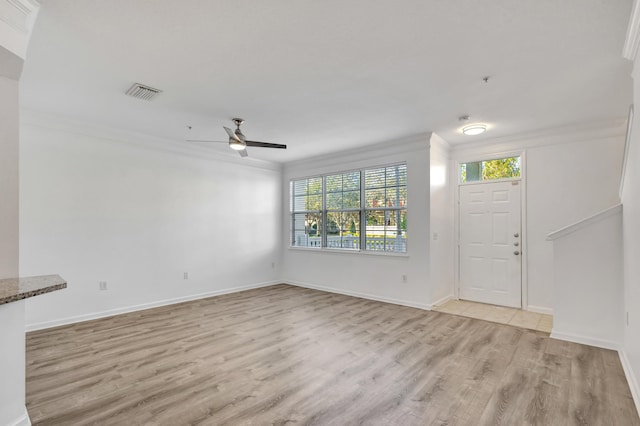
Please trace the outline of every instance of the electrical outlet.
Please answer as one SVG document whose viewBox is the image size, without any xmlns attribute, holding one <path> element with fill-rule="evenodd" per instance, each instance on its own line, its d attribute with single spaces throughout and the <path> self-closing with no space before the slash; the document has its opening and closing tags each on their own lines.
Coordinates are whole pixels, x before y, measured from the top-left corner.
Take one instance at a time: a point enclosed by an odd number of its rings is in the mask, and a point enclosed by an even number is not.
<svg viewBox="0 0 640 426">
<path fill-rule="evenodd" d="M 189 275 L 188 272 L 184 272 L 183 274 L 183 278 L 184 280 L 188 280 L 189 279 Z"/>
<path fill-rule="evenodd" d="M 402 280 L 403 283 L 407 283 L 408 281 L 408 276 L 405 274 L 404 274 L 401 276 Z"/>
<path fill-rule="evenodd" d="M 107 282 L 105 281 L 100 281 L 99 284 L 99 290 L 103 291 L 107 290 Z"/>
</svg>

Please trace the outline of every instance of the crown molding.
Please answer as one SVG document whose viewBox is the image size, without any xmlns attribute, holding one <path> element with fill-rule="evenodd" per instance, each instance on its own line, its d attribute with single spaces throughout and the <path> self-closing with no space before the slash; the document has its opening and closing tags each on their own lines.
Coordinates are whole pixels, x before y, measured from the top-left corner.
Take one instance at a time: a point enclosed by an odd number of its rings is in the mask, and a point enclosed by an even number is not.
<svg viewBox="0 0 640 426">
<path fill-rule="evenodd" d="M 5 49 L 24 60 L 26 56 L 27 47 L 31 33 L 32 28 L 41 5 L 34 0 L 0 0 L 0 46 Z"/>
<path fill-rule="evenodd" d="M 637 55 L 638 47 L 640 44 L 640 4 L 639 0 L 635 0 L 632 9 L 628 25 L 623 51 L 623 57 L 630 60 L 634 61 Z"/>
<path fill-rule="evenodd" d="M 478 153 L 512 151 L 536 147 L 614 138 L 624 138 L 626 126 L 626 119 L 621 118 L 601 121 L 593 121 L 565 126 L 551 128 L 525 133 L 484 140 L 476 143 L 459 144 L 452 147 L 452 155 L 457 158 L 461 155 L 478 152 Z"/>
<path fill-rule="evenodd" d="M 248 157 L 242 158 L 231 150 L 223 151 L 215 151 L 198 145 L 185 143 L 185 141 L 158 137 L 104 125 L 22 108 L 20 112 L 20 126 L 40 128 L 52 131 L 100 139 L 110 143 L 120 143 L 153 150 L 158 150 L 178 155 L 195 158 L 230 163 L 242 166 L 281 172 L 283 167 L 280 163 Z"/>
<path fill-rule="evenodd" d="M 284 167 L 285 173 L 300 170 L 312 170 L 323 169 L 328 165 L 338 169 L 354 162 L 373 161 L 385 156 L 388 157 L 398 154 L 422 151 L 428 152 L 431 133 L 424 133 L 404 138 L 391 140 L 379 143 L 346 150 L 333 152 L 317 156 L 309 157 L 284 163 Z"/>
</svg>

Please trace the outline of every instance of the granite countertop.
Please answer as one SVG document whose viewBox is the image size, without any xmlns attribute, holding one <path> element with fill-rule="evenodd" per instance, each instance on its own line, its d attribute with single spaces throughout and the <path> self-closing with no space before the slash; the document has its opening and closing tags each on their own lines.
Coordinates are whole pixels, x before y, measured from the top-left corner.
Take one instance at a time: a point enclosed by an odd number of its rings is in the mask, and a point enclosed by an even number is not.
<svg viewBox="0 0 640 426">
<path fill-rule="evenodd" d="M 40 276 L 4 279 L 0 279 L 0 305 L 24 299 L 46 293 L 66 288 L 67 286 L 66 280 L 58 275 L 46 275 Z"/>
</svg>

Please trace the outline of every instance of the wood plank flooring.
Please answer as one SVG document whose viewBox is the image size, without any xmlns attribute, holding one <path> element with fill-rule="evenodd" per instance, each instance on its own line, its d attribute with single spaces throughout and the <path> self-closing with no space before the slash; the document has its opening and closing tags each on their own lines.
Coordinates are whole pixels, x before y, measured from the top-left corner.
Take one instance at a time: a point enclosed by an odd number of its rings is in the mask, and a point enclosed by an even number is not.
<svg viewBox="0 0 640 426">
<path fill-rule="evenodd" d="M 551 339 L 545 333 L 437 312 L 431 312 L 291 286 L 280 285 L 127 314 L 27 334 L 27 407 L 34 425 L 516 425 L 640 425 L 622 368 L 615 352 Z"/>
</svg>

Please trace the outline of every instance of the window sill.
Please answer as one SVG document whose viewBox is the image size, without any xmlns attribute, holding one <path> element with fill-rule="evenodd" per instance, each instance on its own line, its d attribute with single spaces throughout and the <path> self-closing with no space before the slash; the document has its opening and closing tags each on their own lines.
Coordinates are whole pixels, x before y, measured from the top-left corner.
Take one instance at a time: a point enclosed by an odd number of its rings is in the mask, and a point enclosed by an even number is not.
<svg viewBox="0 0 640 426">
<path fill-rule="evenodd" d="M 344 255 L 345 254 L 350 254 L 358 256 L 380 256 L 387 257 L 410 258 L 409 253 L 386 252 L 374 251 L 366 251 L 350 249 L 328 248 L 319 248 L 301 247 L 289 246 L 287 250 L 294 251 L 307 252 L 324 253 Z"/>
</svg>

